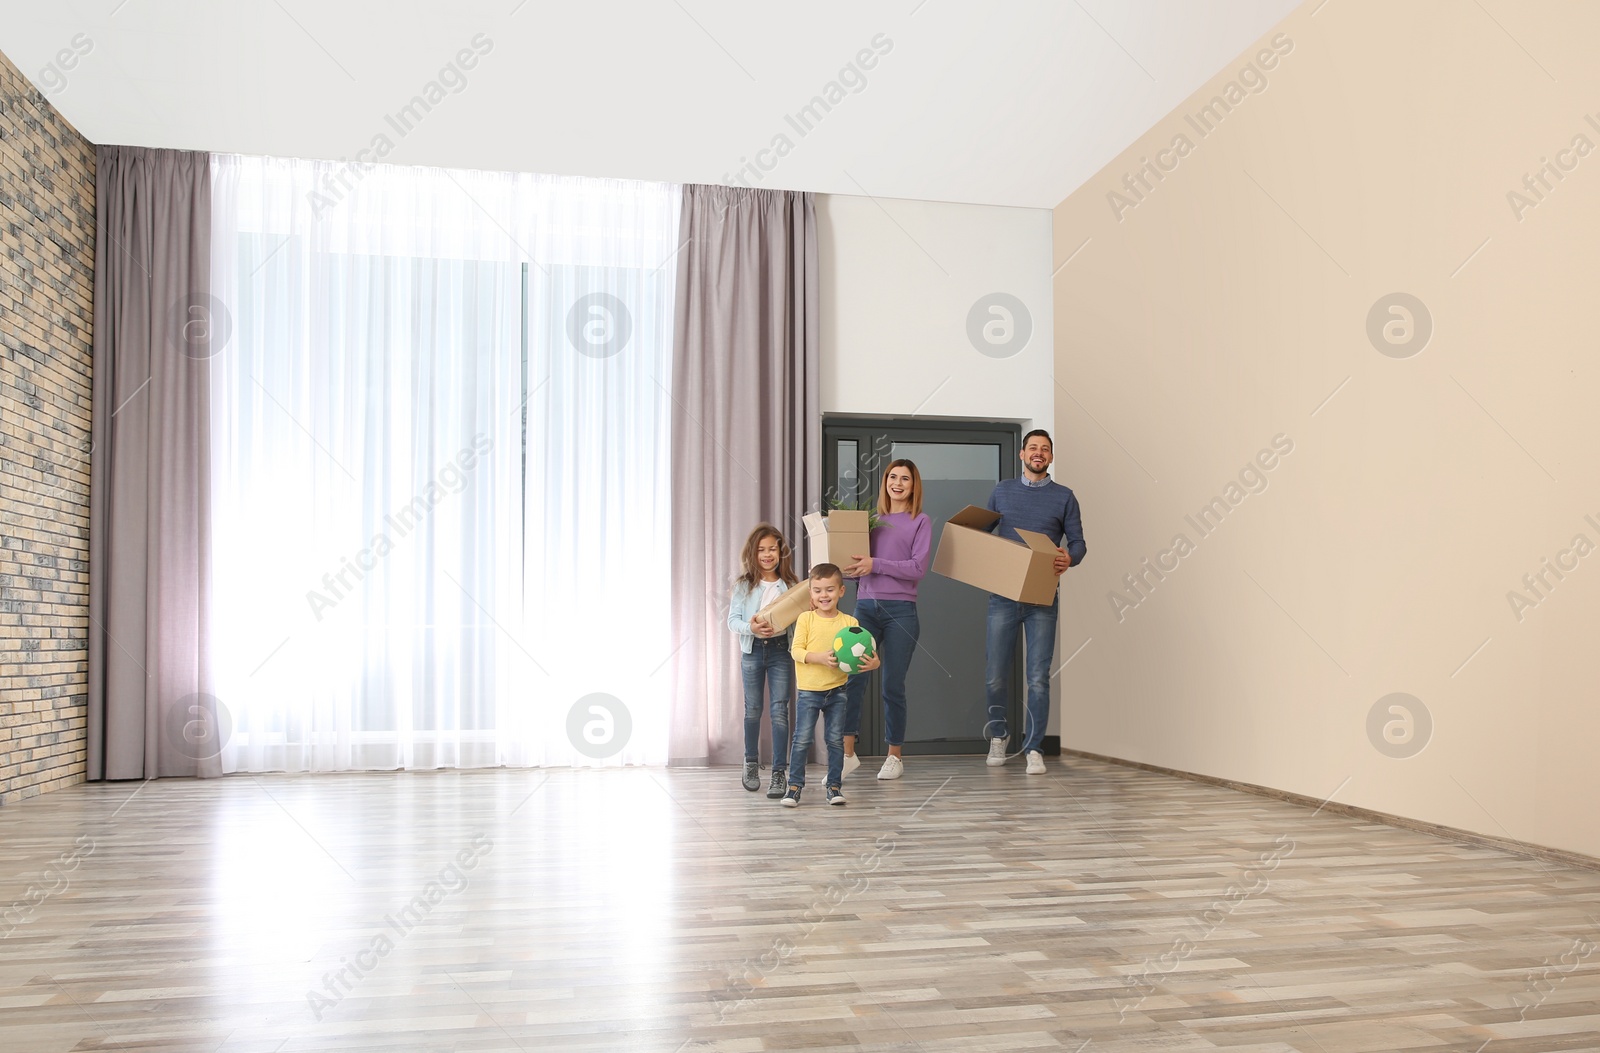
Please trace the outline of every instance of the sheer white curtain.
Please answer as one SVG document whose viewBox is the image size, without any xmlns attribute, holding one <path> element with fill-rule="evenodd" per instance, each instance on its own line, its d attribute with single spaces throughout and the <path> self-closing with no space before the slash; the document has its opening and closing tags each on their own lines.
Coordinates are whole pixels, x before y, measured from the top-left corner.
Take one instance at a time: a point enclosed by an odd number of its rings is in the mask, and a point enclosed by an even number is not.
<svg viewBox="0 0 1600 1053">
<path fill-rule="evenodd" d="M 665 762 L 666 677 L 655 672 L 670 652 L 665 564 L 670 520 L 664 463 L 670 440 L 671 311 L 679 192 L 669 185 L 221 156 L 213 160 L 213 285 L 228 332 L 212 360 L 215 661 L 219 697 L 233 725 L 222 754 L 225 771 L 646 763 Z"/>
</svg>

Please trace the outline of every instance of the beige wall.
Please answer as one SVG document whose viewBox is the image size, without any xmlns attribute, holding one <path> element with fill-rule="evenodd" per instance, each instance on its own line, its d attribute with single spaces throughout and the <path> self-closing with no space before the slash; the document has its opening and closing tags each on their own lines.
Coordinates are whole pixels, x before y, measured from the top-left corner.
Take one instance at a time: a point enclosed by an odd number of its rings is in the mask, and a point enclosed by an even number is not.
<svg viewBox="0 0 1600 1053">
<path fill-rule="evenodd" d="M 1056 356 L 1059 477 L 1079 489 L 1090 557 L 1071 577 L 1060 648 L 1091 642 L 1063 673 L 1066 746 L 1264 785 L 1486 833 L 1600 856 L 1593 770 L 1600 742 L 1600 548 L 1600 353 L 1600 236 L 1600 68 L 1590 52 L 1600 33 L 1600 6 L 1574 3 L 1476 4 L 1442 0 L 1311 0 L 1055 210 L 1053 268 L 1078 251 L 1054 278 Z M 1386 756 L 1367 727 L 1373 704 L 1394 691 L 1415 696 L 1434 722 L 1424 749 L 1410 757 Z M 1428 344 L 1416 354 L 1368 336 L 1368 311 L 1392 292 L 1418 297 L 1434 322 Z M 1276 39 L 1271 71 L 1244 74 L 1237 105 L 1204 136 L 1187 120 Z M 1192 546 L 1140 599 L 1122 583 L 1184 535 Z M 1171 171 L 1136 196 L 1120 182 L 1181 134 L 1193 149 L 1159 158 Z M 1536 199 L 1522 182 L 1546 160 L 1572 168 Z M 1227 515 L 1205 536 L 1184 518 L 1221 496 Z M 1543 570 L 1537 605 L 1514 610 L 1509 595 Z M 1245 467 L 1277 438 L 1293 452 L 1265 455 L 1259 476 Z M 1561 581 L 1542 565 L 1564 559 Z"/>
<path fill-rule="evenodd" d="M 0 282 L 0 801 L 84 781 L 86 758 L 86 648 L 88 617 L 87 541 L 95 226 L 95 151 L 4 57 L 0 55 Z"/>
</svg>

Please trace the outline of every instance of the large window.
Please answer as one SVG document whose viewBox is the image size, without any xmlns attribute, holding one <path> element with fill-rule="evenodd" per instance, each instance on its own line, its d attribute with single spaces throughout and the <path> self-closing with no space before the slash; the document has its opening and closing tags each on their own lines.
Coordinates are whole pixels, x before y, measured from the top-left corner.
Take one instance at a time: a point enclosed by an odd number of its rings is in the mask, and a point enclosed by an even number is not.
<svg viewBox="0 0 1600 1053">
<path fill-rule="evenodd" d="M 664 762 L 668 640 L 666 589 L 672 308 L 678 193 L 669 185 L 223 157 L 214 160 L 214 324 L 229 328 L 212 362 L 212 554 L 216 680 L 234 729 L 222 757 L 227 770 L 327 770 L 408 767 Z"/>
</svg>

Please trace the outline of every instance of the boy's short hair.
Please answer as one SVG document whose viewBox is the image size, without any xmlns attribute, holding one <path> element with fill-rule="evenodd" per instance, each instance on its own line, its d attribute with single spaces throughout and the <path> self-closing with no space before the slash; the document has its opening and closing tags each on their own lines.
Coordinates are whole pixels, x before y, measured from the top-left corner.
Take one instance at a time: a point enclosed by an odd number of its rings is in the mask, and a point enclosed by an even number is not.
<svg viewBox="0 0 1600 1053">
<path fill-rule="evenodd" d="M 819 581 L 831 578 L 837 579 L 842 586 L 844 578 L 841 568 L 835 564 L 825 562 L 817 565 L 811 569 L 809 577 L 811 581 Z"/>
</svg>

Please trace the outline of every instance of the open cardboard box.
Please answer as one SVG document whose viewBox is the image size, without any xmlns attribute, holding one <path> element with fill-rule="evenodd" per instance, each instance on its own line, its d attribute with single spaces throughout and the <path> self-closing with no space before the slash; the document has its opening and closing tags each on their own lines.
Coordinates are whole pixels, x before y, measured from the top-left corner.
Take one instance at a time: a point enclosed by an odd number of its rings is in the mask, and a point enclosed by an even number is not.
<svg viewBox="0 0 1600 1053">
<path fill-rule="evenodd" d="M 785 630 L 796 622 L 802 612 L 813 609 L 808 581 L 803 578 L 796 584 L 791 586 L 780 596 L 758 612 L 758 616 L 764 618 L 777 630 Z"/>
<path fill-rule="evenodd" d="M 931 569 L 937 573 L 1015 601 L 1046 606 L 1054 601 L 1058 583 L 1054 568 L 1057 546 L 1044 534 L 1020 529 L 1016 532 L 1026 543 L 1019 543 L 988 532 L 1001 515 L 986 508 L 970 505 L 947 519 Z"/>
<path fill-rule="evenodd" d="M 822 563 L 833 563 L 842 569 L 850 564 L 856 555 L 870 555 L 870 512 L 836 509 L 825 515 L 815 512 L 802 516 L 808 535 L 810 561 L 808 567 L 813 568 Z"/>
</svg>

